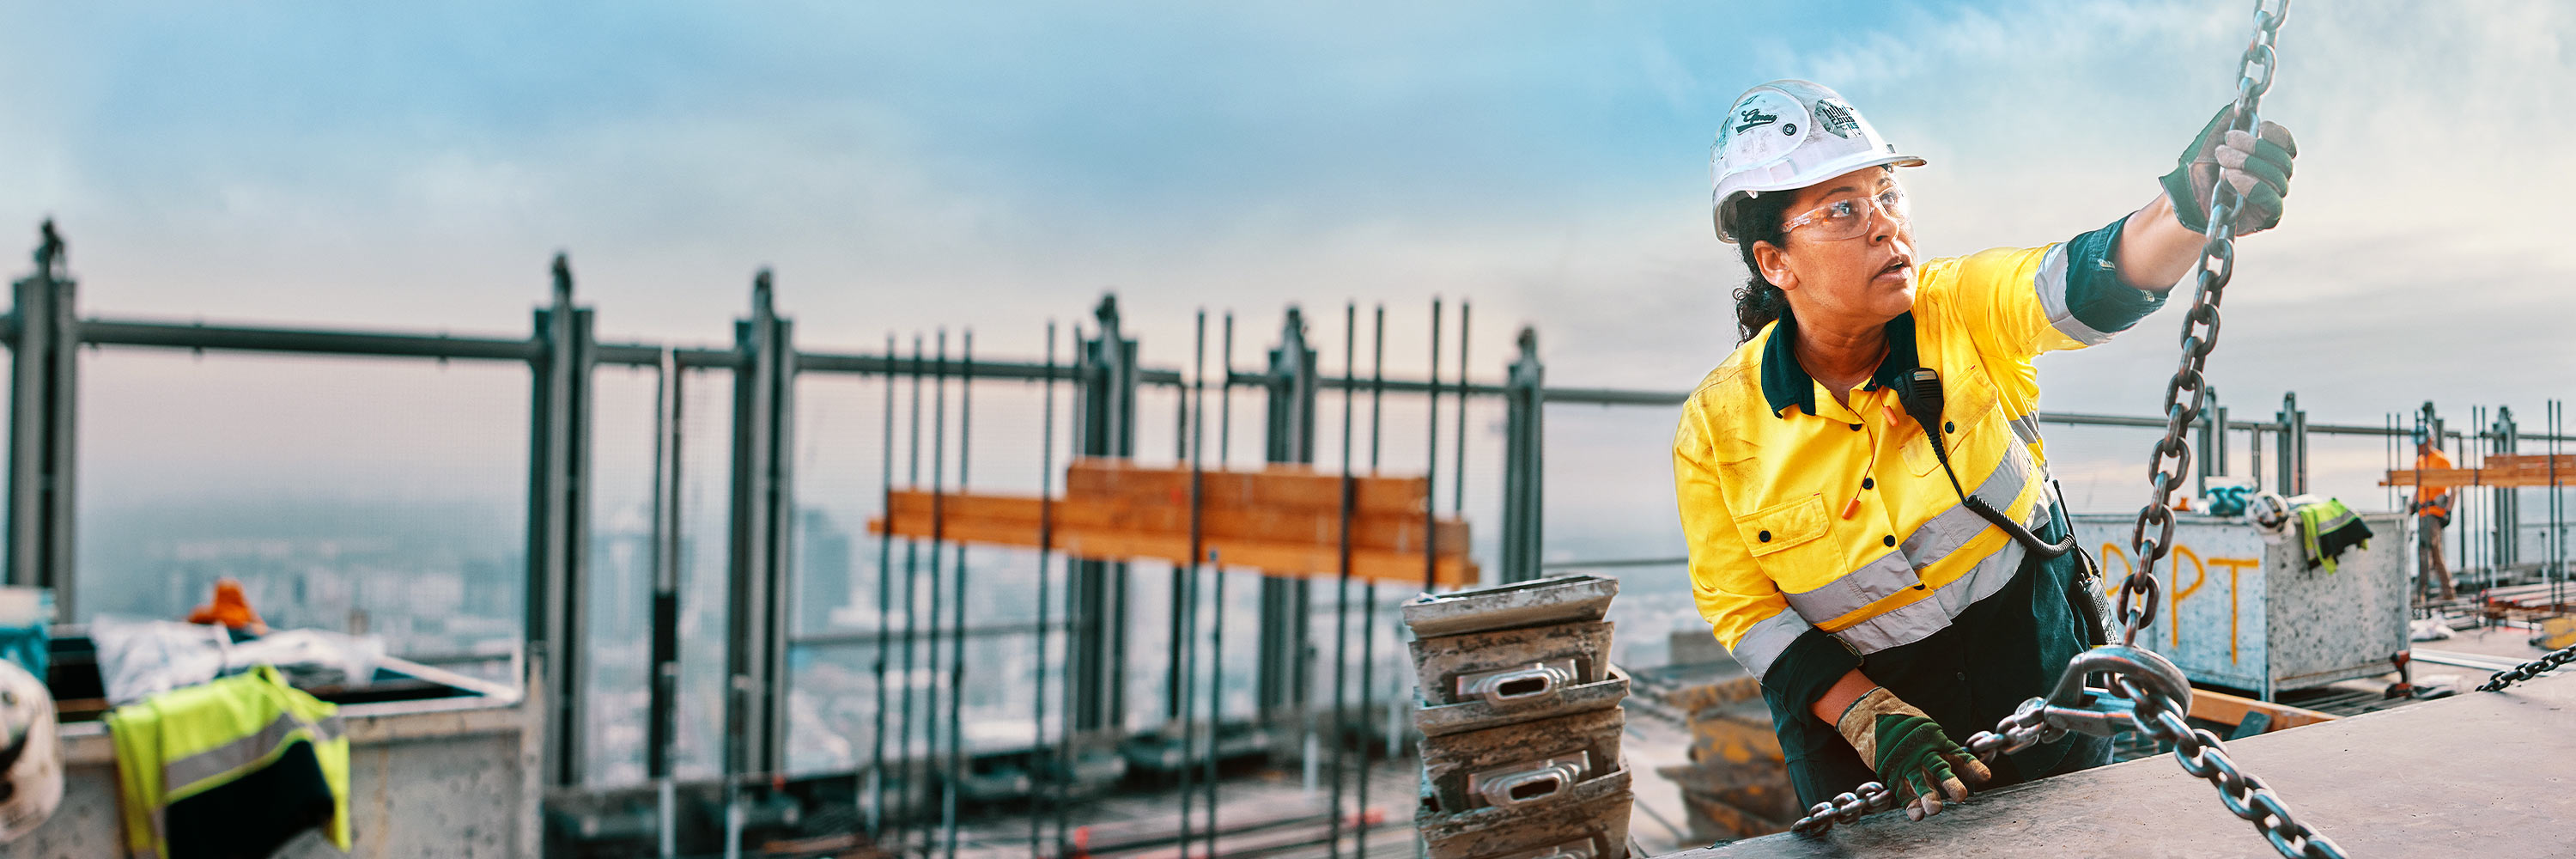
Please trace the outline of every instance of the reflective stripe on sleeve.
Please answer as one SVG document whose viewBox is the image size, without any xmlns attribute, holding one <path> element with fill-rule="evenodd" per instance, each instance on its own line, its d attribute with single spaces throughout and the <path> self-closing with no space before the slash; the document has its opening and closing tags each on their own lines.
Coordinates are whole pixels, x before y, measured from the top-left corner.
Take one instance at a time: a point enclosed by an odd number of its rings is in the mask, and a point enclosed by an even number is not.
<svg viewBox="0 0 2576 859">
<path fill-rule="evenodd" d="M 2033 281 L 2033 286 L 2050 323 L 2057 331 L 2076 342 L 2089 346 L 2107 342 L 2112 335 L 2097 330 L 2077 319 L 2071 307 L 2068 290 L 2069 285 L 2067 243 L 2060 243 L 2051 247 Z"/>
<path fill-rule="evenodd" d="M 1730 655 L 1758 679 L 1766 676 L 1771 665 L 1784 654 L 1790 645 L 1812 627 L 1796 610 L 1783 609 L 1770 617 L 1756 623 L 1730 648 Z"/>
<path fill-rule="evenodd" d="M 263 761 L 287 744 L 299 729 L 315 744 L 326 743 L 341 736 L 343 724 L 339 716 L 333 715 L 316 722 L 307 722 L 290 713 L 282 713 L 255 733 L 167 763 L 163 769 L 163 792 L 175 798 L 207 780 L 222 776 Z"/>
</svg>

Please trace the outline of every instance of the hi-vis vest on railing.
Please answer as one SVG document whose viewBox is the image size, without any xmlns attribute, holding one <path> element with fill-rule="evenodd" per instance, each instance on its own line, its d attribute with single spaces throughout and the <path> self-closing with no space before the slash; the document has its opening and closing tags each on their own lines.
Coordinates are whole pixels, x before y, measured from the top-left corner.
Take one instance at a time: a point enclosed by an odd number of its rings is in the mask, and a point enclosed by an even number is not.
<svg viewBox="0 0 2576 859">
<path fill-rule="evenodd" d="M 114 711 L 106 718 L 116 748 L 124 836 L 130 856 L 157 859 L 210 855 L 269 855 L 290 838 L 317 826 L 344 852 L 351 847 L 347 807 L 349 748 L 336 707 L 290 687 L 272 666 L 259 666 L 250 672 L 164 693 Z"/>
</svg>

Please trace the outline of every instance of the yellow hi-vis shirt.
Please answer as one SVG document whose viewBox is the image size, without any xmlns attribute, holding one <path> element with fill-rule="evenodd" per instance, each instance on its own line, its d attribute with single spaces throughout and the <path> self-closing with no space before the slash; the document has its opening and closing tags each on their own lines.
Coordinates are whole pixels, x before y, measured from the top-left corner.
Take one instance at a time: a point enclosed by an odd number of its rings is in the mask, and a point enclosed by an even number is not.
<svg viewBox="0 0 2576 859">
<path fill-rule="evenodd" d="M 291 687 L 276 668 L 262 664 L 245 673 L 173 690 L 113 710 L 106 719 L 115 749 L 120 786 L 119 803 L 128 856 L 153 859 L 177 855 L 270 855 L 283 841 L 319 824 L 330 843 L 346 852 L 353 845 L 348 813 L 349 743 L 336 706 Z"/>
<path fill-rule="evenodd" d="M 1917 422 L 1907 416 L 1890 385 L 1918 364 L 1938 372 L 1945 397 L 1941 432 L 1960 486 L 2035 531 L 2050 518 L 2035 414 L 2039 391 L 2032 359 L 2043 352 L 2098 344 L 2161 304 L 2162 296 L 2120 284 L 2110 265 L 2120 222 L 2070 242 L 1933 260 L 1920 268 L 1914 310 L 1889 323 L 1890 353 L 1874 377 L 1839 403 L 1793 357 L 1795 319 L 1783 318 L 1740 346 L 1704 379 L 1686 403 L 1674 441 L 1675 482 L 1696 605 L 1721 643 L 1765 685 L 1778 688 L 1782 679 L 1768 676 L 1783 653 L 1811 630 L 1831 635 L 1855 658 L 1924 639 L 1950 625 L 1968 606 L 2003 589 L 2021 565 L 2026 552 L 1999 529 L 1964 507 Z M 1830 676 L 1787 684 L 1831 683 Z"/>
</svg>

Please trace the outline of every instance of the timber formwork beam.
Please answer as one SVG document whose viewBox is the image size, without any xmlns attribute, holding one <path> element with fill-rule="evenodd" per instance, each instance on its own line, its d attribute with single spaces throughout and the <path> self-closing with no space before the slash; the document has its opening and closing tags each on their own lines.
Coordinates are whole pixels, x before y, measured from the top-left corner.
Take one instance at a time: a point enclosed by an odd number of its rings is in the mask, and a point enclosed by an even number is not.
<svg viewBox="0 0 2576 859">
<path fill-rule="evenodd" d="M 1189 470 L 1143 467 L 1113 461 L 1083 460 L 1068 468 L 1066 496 L 1060 499 L 986 494 L 941 494 L 913 489 L 889 493 L 888 516 L 870 520 L 870 533 L 1036 549 L 1046 536 L 1041 527 L 1052 516 L 1052 547 L 1072 557 L 1098 561 L 1158 560 L 1180 565 L 1191 563 Z M 1327 576 L 1340 574 L 1341 477 L 1291 465 L 1255 471 L 1206 471 L 1201 476 L 1201 543 L 1230 565 L 1259 569 L 1273 576 Z M 1467 554 L 1468 528 L 1461 519 L 1438 520 L 1425 531 L 1428 479 L 1373 476 L 1353 479 L 1351 575 L 1354 579 L 1420 585 L 1425 547 L 1438 552 L 1434 575 L 1441 586 L 1453 587 L 1474 582 L 1478 571 Z"/>
<path fill-rule="evenodd" d="M 2447 486 L 2524 487 L 2566 486 L 2576 483 L 2576 454 L 2545 455 L 2535 454 L 2493 454 L 2484 458 L 2478 467 L 2414 470 L 2389 470 L 2379 485 L 2403 487 L 2422 485 Z"/>
</svg>

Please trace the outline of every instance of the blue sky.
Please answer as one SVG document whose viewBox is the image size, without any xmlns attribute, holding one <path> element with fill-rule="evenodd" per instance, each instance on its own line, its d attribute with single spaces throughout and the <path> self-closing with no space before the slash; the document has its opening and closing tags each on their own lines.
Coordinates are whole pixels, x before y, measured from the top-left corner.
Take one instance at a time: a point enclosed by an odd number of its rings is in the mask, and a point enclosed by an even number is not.
<svg viewBox="0 0 2576 859">
<path fill-rule="evenodd" d="M 1933 161 L 1907 174 L 1931 253 L 2056 241 L 2131 211 L 2229 89 L 2250 3 L 2093 1 L 1978 4 L 1199 4 L 454 4 L 387 11 L 324 3 L 122 6 L 8 3 L 0 44 L 0 236 L 28 246 L 41 216 L 61 218 L 93 313 L 521 333 L 554 250 L 566 249 L 609 338 L 723 342 L 756 266 L 771 264 L 808 347 L 863 350 L 892 332 L 973 324 L 987 354 L 1034 355 L 1045 319 L 1076 320 L 1103 289 L 1119 291 L 1153 361 L 1181 363 L 1192 310 L 1237 308 L 1263 342 L 1291 301 L 1334 319 L 1341 301 L 1388 302 L 1399 315 L 1392 353 L 1418 356 L 1421 305 L 1434 295 L 1476 300 L 1480 374 L 1497 374 L 1512 328 L 1539 325 L 1556 382 L 1684 388 L 1732 346 L 1733 250 L 1708 236 L 1706 150 L 1715 119 L 1744 87 L 1778 76 L 1810 77 L 1841 89 L 1889 136 Z M 2576 392 L 2572 249 L 2554 212 L 2576 187 L 2557 161 L 2576 122 L 2576 9 L 2537 0 L 2435 4 L 2304 0 L 2281 37 L 2285 65 L 2266 112 L 2298 133 L 2304 150 L 2283 228 L 2247 242 L 2214 375 L 2232 405 L 2267 415 L 2283 389 L 2300 389 L 2318 419 L 2371 423 L 2422 398 L 2519 405 Z M 2167 311 L 2120 343 L 2043 364 L 2048 408 L 2137 413 L 2154 407 L 2179 319 Z M 104 369 L 96 384 L 178 385 L 144 370 Z M 144 417 L 105 412 L 100 432 Z"/>
</svg>

